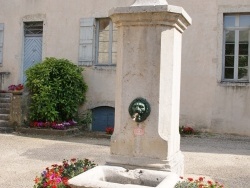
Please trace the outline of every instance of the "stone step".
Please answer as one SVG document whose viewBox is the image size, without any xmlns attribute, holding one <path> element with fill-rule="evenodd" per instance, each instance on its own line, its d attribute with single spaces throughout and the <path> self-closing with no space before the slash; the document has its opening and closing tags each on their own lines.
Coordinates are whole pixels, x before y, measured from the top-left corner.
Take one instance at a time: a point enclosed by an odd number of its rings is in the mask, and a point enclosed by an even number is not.
<svg viewBox="0 0 250 188">
<path fill-rule="evenodd" d="M 12 97 L 12 93 L 0 93 L 0 98 L 11 98 Z"/>
<path fill-rule="evenodd" d="M 10 109 L 8 108 L 0 108 L 0 114 L 10 114 Z"/>
<path fill-rule="evenodd" d="M 9 133 L 14 132 L 14 128 L 10 126 L 10 122 L 9 121 L 1 120 L 0 121 L 0 133 Z"/>
<path fill-rule="evenodd" d="M 9 114 L 0 114 L 0 120 L 9 120 Z"/>
<path fill-rule="evenodd" d="M 0 127 L 10 127 L 10 122 L 5 120 L 0 120 Z"/>
<path fill-rule="evenodd" d="M 10 125 L 9 119 L 10 109 L 10 105 L 12 94 L 10 93 L 0 93 L 0 133 L 10 133 L 14 131 L 14 130 Z"/>
<path fill-rule="evenodd" d="M 10 103 L 0 103 L 0 108 L 10 108 Z"/>
<path fill-rule="evenodd" d="M 0 103 L 10 103 L 11 102 L 11 98 L 4 98 L 0 97 Z"/>
<path fill-rule="evenodd" d="M 0 125 L 0 133 L 10 133 L 14 132 L 14 129 L 10 127 L 1 127 Z"/>
</svg>

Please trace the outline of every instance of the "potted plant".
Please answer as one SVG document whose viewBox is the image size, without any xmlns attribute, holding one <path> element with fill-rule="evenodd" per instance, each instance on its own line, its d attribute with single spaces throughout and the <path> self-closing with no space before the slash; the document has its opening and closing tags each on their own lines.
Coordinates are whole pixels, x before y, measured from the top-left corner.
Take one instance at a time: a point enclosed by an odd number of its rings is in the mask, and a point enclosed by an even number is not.
<svg viewBox="0 0 250 188">
<path fill-rule="evenodd" d="M 22 94 L 24 88 L 23 84 L 20 84 L 16 85 L 12 85 L 8 86 L 8 91 L 14 94 Z"/>
</svg>

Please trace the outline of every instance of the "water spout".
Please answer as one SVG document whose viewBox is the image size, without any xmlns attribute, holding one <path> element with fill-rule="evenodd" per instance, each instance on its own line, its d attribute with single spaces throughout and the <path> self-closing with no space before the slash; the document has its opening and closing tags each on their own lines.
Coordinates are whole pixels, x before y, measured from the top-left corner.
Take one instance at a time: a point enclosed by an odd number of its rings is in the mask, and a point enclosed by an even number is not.
<svg viewBox="0 0 250 188">
<path fill-rule="evenodd" d="M 139 113 L 135 113 L 133 116 L 132 120 L 135 121 L 136 121 L 136 120 L 139 115 Z"/>
</svg>

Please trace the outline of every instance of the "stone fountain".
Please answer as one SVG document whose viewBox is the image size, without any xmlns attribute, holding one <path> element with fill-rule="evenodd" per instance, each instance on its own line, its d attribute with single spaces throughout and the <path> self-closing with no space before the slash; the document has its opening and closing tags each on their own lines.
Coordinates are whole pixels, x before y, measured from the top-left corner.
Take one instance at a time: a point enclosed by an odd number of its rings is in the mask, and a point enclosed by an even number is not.
<svg viewBox="0 0 250 188">
<path fill-rule="evenodd" d="M 118 28 L 118 37 L 116 77 L 115 124 L 115 129 L 111 139 L 111 153 L 106 165 L 95 168 L 68 181 L 73 188 L 86 187 L 152 187 L 173 187 L 178 180 L 178 175 L 183 175 L 184 167 L 184 159 L 180 149 L 179 120 L 181 59 L 181 52 L 182 34 L 187 27 L 191 24 L 191 19 L 182 7 L 172 6 L 168 4 L 165 0 L 137 0 L 134 4 L 129 7 L 120 7 L 111 9 L 109 15 Z"/>
</svg>

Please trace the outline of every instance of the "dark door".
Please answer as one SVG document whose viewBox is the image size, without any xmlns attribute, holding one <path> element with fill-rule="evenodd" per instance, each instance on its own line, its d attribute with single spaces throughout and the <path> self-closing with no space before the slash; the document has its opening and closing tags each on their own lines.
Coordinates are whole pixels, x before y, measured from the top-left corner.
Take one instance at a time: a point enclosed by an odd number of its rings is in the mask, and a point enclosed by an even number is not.
<svg viewBox="0 0 250 188">
<path fill-rule="evenodd" d="M 110 107 L 97 107 L 92 110 L 92 116 L 93 120 L 92 123 L 92 131 L 100 131 L 105 132 L 105 130 L 107 127 L 111 127 L 114 128 L 114 112 L 115 112 L 114 108 Z"/>
</svg>

